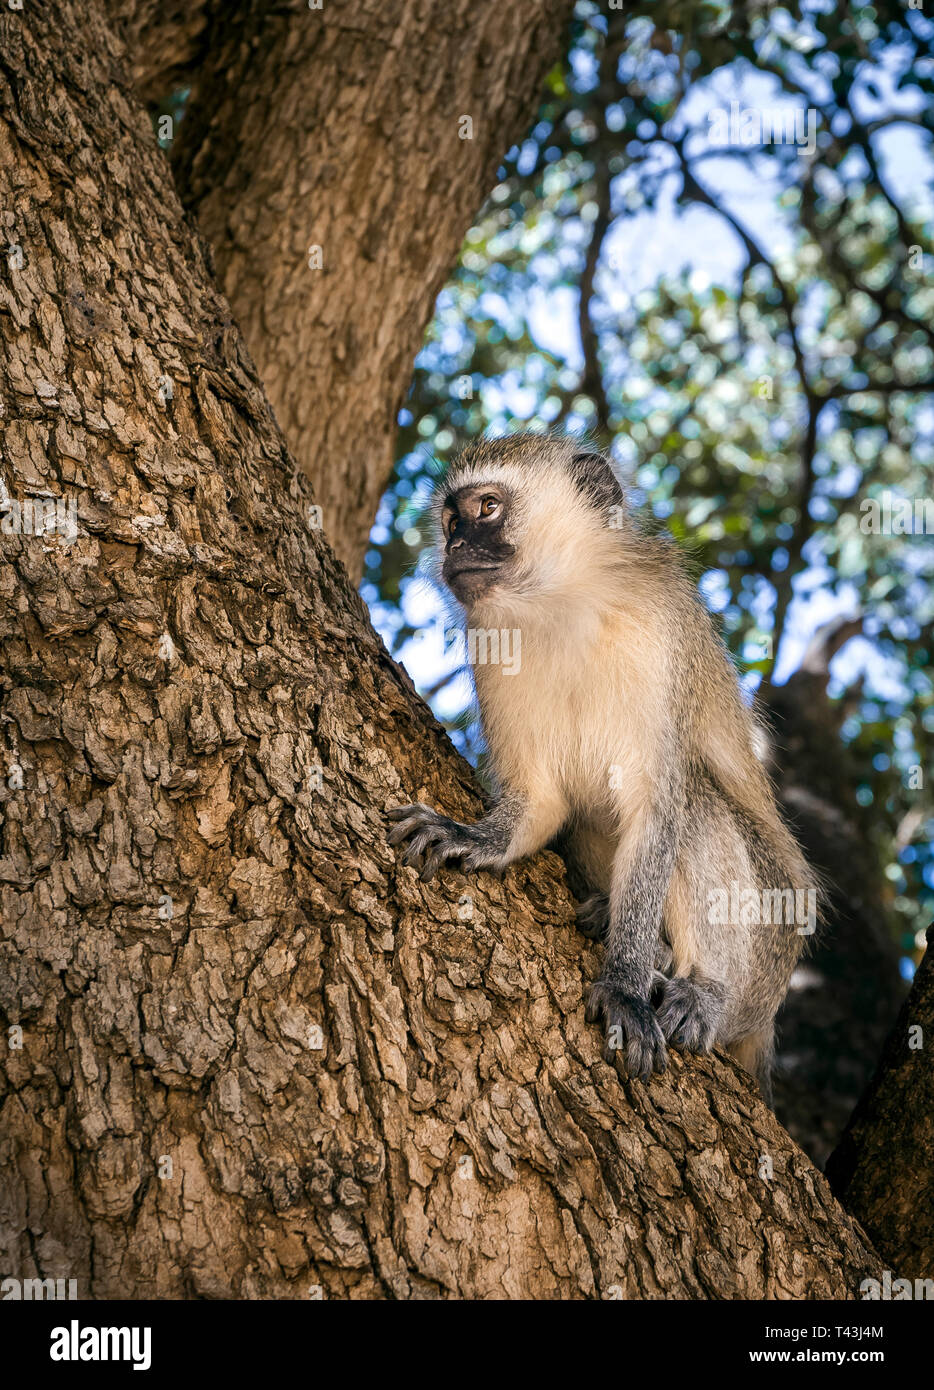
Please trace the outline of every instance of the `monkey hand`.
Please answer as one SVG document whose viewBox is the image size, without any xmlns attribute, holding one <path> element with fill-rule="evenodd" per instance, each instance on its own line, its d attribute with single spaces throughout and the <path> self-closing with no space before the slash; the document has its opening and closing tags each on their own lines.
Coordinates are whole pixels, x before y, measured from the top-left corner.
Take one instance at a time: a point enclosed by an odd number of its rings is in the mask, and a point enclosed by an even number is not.
<svg viewBox="0 0 934 1390">
<path fill-rule="evenodd" d="M 602 1016 L 606 1032 L 604 1059 L 610 1066 L 619 1055 L 629 1076 L 645 1081 L 655 1072 L 662 1072 L 668 1067 L 665 1039 L 650 1001 L 628 993 L 610 981 L 598 979 L 590 988 L 586 1013 L 587 1021 L 593 1023 Z"/>
<path fill-rule="evenodd" d="M 609 897 L 605 894 L 595 894 L 577 907 L 577 927 L 580 933 L 591 940 L 604 940 L 607 934 L 609 922 Z"/>
<path fill-rule="evenodd" d="M 388 836 L 389 843 L 393 845 L 409 840 L 402 862 L 412 867 L 422 855 L 426 855 L 419 877 L 427 882 L 447 860 L 459 859 L 465 869 L 487 868 L 499 864 L 500 854 L 480 826 L 463 825 L 421 803 L 389 809 L 386 816 L 397 823 Z"/>
</svg>

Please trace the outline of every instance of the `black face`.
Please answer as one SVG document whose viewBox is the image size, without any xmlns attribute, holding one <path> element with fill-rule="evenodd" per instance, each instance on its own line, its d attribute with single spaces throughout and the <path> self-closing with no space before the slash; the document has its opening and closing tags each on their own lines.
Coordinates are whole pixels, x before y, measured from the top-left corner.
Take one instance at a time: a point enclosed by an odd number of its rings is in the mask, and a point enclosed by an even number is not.
<svg viewBox="0 0 934 1390">
<path fill-rule="evenodd" d="M 446 542 L 442 575 L 445 582 L 460 602 L 466 605 L 475 601 L 496 584 L 516 548 L 504 539 L 503 530 L 508 511 L 508 499 L 504 490 L 494 485 L 464 487 L 447 497 L 443 508 L 442 521 Z"/>
</svg>

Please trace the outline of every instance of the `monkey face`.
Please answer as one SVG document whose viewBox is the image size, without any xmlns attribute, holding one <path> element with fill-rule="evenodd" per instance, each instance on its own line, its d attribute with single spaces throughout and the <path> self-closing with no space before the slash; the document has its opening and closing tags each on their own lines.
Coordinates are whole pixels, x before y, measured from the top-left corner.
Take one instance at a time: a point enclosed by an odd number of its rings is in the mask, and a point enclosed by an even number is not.
<svg viewBox="0 0 934 1390">
<path fill-rule="evenodd" d="M 510 499 L 504 488 L 496 484 L 465 486 L 447 496 L 442 513 L 442 526 L 446 541 L 442 577 L 456 598 L 466 607 L 475 602 L 504 578 L 516 549 L 505 537 L 504 531 L 510 510 Z"/>
</svg>

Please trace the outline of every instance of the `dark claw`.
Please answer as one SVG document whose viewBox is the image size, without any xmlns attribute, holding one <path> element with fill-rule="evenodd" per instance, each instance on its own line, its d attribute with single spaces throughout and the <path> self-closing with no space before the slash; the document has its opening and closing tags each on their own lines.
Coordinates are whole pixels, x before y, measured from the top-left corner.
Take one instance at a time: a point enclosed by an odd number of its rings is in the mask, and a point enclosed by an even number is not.
<svg viewBox="0 0 934 1390">
<path fill-rule="evenodd" d="M 667 1066 L 667 1052 L 664 1037 L 651 1004 L 648 1000 L 625 992 L 609 982 L 601 980 L 591 985 L 586 1010 L 587 1021 L 593 1023 L 602 1017 L 606 1035 L 604 1059 L 610 1066 L 620 1057 L 629 1076 L 645 1081 L 655 1072 L 663 1072 Z"/>
</svg>

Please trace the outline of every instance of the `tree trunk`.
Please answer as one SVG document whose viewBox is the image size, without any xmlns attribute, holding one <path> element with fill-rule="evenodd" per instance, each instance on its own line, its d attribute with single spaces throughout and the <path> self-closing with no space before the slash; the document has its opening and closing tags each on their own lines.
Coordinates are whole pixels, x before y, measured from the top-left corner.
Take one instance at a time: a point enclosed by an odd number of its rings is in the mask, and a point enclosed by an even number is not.
<svg viewBox="0 0 934 1390">
<path fill-rule="evenodd" d="M 836 1192 L 869 1231 L 890 1268 L 903 1278 L 931 1278 L 934 1273 L 934 1073 L 930 1060 L 934 1027 L 934 928 L 928 928 L 928 945 L 909 995 L 888 1040 L 875 1076 L 860 1102 L 839 1145 L 828 1162 L 827 1172 Z"/>
<path fill-rule="evenodd" d="M 545 853 L 500 880 L 446 873 L 439 888 L 424 887 L 385 844 L 384 807 L 420 797 L 469 818 L 480 810 L 473 779 L 372 631 L 362 604 L 319 532 L 306 526 L 309 484 L 295 469 L 143 115 L 127 93 L 123 55 L 97 4 L 0 11 L 0 203 L 8 244 L 0 284 L 3 473 L 12 500 L 77 497 L 77 538 L 63 509 L 39 536 L 26 507 L 6 508 L 2 541 L 2 946 L 0 999 L 7 1039 L 0 1093 L 3 1269 L 21 1277 L 77 1277 L 82 1297 L 341 1297 L 850 1297 L 882 1268 L 859 1229 L 729 1060 L 672 1058 L 669 1072 L 645 1085 L 624 1083 L 600 1058 L 601 1037 L 583 1021 L 583 995 L 598 958 L 576 933 L 558 861 Z M 325 462 L 351 423 L 321 394 L 314 399 Z"/>
<path fill-rule="evenodd" d="M 216 8 L 178 143 L 178 188 L 213 246 L 220 286 L 229 299 L 291 449 L 311 479 L 329 541 L 354 578 L 360 575 L 370 527 L 391 472 L 396 419 L 432 307 L 504 152 L 531 124 L 544 75 L 557 58 L 573 0 L 542 0 L 534 5 L 504 5 L 501 0 L 403 0 L 337 0 L 312 13 L 301 0 L 270 6 L 257 1 Z"/>
</svg>

